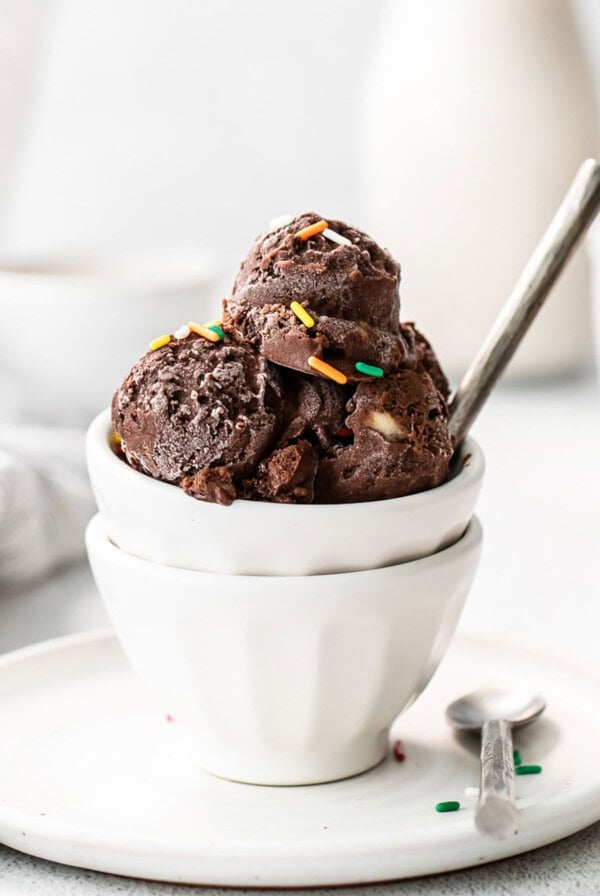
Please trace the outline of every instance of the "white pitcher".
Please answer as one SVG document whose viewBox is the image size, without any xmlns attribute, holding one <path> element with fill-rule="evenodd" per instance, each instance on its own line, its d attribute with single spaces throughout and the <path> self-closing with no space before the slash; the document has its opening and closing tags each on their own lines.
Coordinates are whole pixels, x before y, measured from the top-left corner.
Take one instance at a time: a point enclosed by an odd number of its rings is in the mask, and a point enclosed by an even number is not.
<svg viewBox="0 0 600 896">
<path fill-rule="evenodd" d="M 425 3 L 398 1 L 387 5 L 369 77 L 364 107 L 364 198 L 367 228 L 399 258 L 403 268 L 402 317 L 415 318 L 432 340 L 446 368 L 456 376 L 465 370 L 584 157 L 594 154 L 594 104 L 590 80 L 569 3 L 558 0 L 431 0 Z M 559 375 L 581 368 L 589 357 L 589 288 L 586 256 L 580 249 L 510 366 L 513 376 Z"/>
</svg>

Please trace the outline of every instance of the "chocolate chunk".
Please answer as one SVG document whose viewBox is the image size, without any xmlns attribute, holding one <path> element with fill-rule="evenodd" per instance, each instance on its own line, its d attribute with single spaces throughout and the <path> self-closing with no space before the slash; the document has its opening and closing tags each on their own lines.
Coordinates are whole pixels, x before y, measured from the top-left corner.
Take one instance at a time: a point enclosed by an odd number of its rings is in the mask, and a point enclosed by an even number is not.
<svg viewBox="0 0 600 896">
<path fill-rule="evenodd" d="M 233 502 L 237 494 L 232 475 L 228 468 L 223 466 L 214 468 L 204 468 L 192 476 L 183 478 L 180 483 L 181 488 L 189 495 L 197 499 L 216 503 L 227 506 Z"/>
<path fill-rule="evenodd" d="M 245 493 L 247 497 L 283 503 L 311 503 L 314 496 L 313 487 L 318 465 L 318 453 L 309 442 L 302 440 L 274 451 L 272 455 L 260 463 L 257 476 L 245 483 Z"/>
</svg>

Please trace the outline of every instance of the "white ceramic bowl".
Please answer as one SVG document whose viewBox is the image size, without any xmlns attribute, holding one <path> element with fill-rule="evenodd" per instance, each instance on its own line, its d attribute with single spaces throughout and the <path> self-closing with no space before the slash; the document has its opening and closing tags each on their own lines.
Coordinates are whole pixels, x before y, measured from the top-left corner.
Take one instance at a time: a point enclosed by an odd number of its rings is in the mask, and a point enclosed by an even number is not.
<svg viewBox="0 0 600 896">
<path fill-rule="evenodd" d="M 475 517 L 461 540 L 440 553 L 413 562 L 363 572 L 305 577 L 224 576 L 179 569 L 136 558 L 117 548 L 107 537 L 101 515 L 96 515 L 87 529 L 87 546 L 93 572 L 122 645 L 134 669 L 155 691 L 163 712 L 169 713 L 192 747 L 195 762 L 210 772 L 233 780 L 272 785 L 309 784 L 342 778 L 367 770 L 385 757 L 390 724 L 424 689 L 447 648 L 475 574 L 483 533 Z"/>
<path fill-rule="evenodd" d="M 0 367 L 26 390 L 27 415 L 54 424 L 87 425 L 106 403 L 106 398 L 122 380 L 132 363 L 146 349 L 150 340 L 166 332 L 170 333 L 191 319 L 205 319 L 218 315 L 220 306 L 213 264 L 196 250 L 180 249 L 97 257 L 77 256 L 0 259 Z"/>
<path fill-rule="evenodd" d="M 113 542 L 129 554 L 171 566 L 223 574 L 258 575 L 306 575 L 343 572 L 382 567 L 427 556 L 455 542 L 465 530 L 472 515 L 484 472 L 483 453 L 472 439 L 466 440 L 463 463 L 458 473 L 441 487 L 401 498 L 349 504 L 313 505 L 289 505 L 237 500 L 229 508 L 192 499 L 176 487 L 136 472 L 114 454 L 108 442 L 111 431 L 109 411 L 105 411 L 92 422 L 87 435 L 87 462 L 94 492 L 108 534 Z"/>
</svg>

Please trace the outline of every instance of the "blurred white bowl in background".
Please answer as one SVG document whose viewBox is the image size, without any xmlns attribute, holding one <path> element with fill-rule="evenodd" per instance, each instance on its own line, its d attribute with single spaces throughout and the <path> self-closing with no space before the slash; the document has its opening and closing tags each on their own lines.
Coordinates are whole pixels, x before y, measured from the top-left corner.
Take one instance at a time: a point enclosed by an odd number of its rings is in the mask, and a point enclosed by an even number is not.
<svg viewBox="0 0 600 896">
<path fill-rule="evenodd" d="M 0 260 L 0 369 L 22 388 L 25 397 L 23 411 L 28 418 L 59 425 L 83 425 L 104 407 L 136 359 L 146 351 L 150 340 L 164 333 L 171 333 L 190 319 L 202 320 L 218 315 L 220 308 L 215 269 L 206 256 L 193 249 L 172 250 L 105 256 L 56 256 L 44 258 L 26 257 Z"/>
</svg>

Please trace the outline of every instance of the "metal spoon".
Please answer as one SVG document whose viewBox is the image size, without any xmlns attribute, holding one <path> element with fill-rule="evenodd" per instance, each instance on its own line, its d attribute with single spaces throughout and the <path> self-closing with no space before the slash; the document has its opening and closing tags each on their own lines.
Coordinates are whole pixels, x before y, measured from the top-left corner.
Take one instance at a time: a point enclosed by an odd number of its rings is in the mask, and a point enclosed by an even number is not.
<svg viewBox="0 0 600 896">
<path fill-rule="evenodd" d="M 451 403 L 449 428 L 458 448 L 487 398 L 510 360 L 578 243 L 594 219 L 600 207 L 600 165 L 595 159 L 588 159 L 581 166 L 563 201 L 521 275 L 488 336 L 464 377 Z"/>
<path fill-rule="evenodd" d="M 455 729 L 463 731 L 481 731 L 481 774 L 479 799 L 475 814 L 475 824 L 479 831 L 496 839 L 504 839 L 518 832 L 518 815 L 515 802 L 515 792 L 512 729 L 524 726 L 536 720 L 546 708 L 545 700 L 540 696 L 495 689 L 482 689 L 464 696 L 451 703 L 446 710 L 447 719 Z"/>
</svg>

